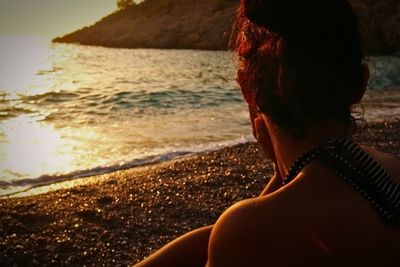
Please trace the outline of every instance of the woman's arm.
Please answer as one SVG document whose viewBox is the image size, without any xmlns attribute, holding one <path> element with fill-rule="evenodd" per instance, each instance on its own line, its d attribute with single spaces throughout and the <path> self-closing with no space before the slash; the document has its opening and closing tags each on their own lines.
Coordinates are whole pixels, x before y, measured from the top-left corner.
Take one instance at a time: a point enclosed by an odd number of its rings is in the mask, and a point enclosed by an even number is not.
<svg viewBox="0 0 400 267">
<path fill-rule="evenodd" d="M 134 267 L 189 267 L 204 267 L 207 261 L 208 245 L 210 234 L 213 226 L 209 225 L 190 232 L 182 236 L 171 242 L 149 257 L 133 266 Z"/>
</svg>

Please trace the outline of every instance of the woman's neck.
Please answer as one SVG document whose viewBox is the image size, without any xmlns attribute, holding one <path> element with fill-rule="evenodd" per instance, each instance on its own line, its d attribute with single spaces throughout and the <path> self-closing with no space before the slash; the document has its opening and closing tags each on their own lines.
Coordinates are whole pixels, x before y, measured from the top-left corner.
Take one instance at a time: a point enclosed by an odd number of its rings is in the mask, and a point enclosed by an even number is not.
<svg viewBox="0 0 400 267">
<path fill-rule="evenodd" d="M 344 126 L 343 124 L 336 121 L 329 121 L 319 124 L 319 125 L 308 130 L 304 138 L 296 138 L 288 131 L 278 127 L 272 123 L 267 118 L 267 125 L 270 135 L 277 163 L 281 176 L 283 177 L 287 175 L 289 169 L 296 160 L 305 153 L 316 147 L 328 139 L 334 137 L 340 137 L 349 136 L 350 134 L 349 128 Z"/>
</svg>

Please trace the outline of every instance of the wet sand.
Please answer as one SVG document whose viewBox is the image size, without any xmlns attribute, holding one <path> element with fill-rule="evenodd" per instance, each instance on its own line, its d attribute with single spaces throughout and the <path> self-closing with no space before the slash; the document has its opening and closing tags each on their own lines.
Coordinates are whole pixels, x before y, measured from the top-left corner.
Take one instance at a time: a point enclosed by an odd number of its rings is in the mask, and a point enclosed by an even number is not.
<svg viewBox="0 0 400 267">
<path fill-rule="evenodd" d="M 258 195 L 271 176 L 271 165 L 261 154 L 256 143 L 248 143 L 225 148 L 214 152 L 202 153 L 192 157 L 150 166 L 126 170 L 87 179 L 92 182 L 80 186 L 29 197 L 4 199 L 0 200 L 0 266 L 125 266 L 135 263 L 174 238 L 192 229 L 213 223 L 224 210 L 234 202 Z M 358 142 L 392 153 L 400 160 L 400 119 L 387 123 L 370 124 L 361 134 L 355 135 Z"/>
</svg>

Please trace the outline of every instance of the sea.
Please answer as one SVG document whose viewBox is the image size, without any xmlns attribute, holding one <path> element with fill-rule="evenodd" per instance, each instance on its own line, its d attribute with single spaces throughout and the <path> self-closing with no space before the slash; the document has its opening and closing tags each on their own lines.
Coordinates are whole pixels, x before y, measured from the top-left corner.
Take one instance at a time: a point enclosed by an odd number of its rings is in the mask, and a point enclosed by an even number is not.
<svg viewBox="0 0 400 267">
<path fill-rule="evenodd" d="M 108 48 L 70 44 L 57 44 L 38 36 L 0 36 L 0 196 L 6 196 L 35 187 L 155 163 L 253 140 L 247 110 L 235 80 L 236 59 L 233 53 L 224 51 L 173 50 Z M 365 117 L 367 121 L 379 121 L 400 118 L 400 57 L 373 57 L 368 60 L 372 71 L 372 78 L 368 89 L 368 93 Z"/>
</svg>

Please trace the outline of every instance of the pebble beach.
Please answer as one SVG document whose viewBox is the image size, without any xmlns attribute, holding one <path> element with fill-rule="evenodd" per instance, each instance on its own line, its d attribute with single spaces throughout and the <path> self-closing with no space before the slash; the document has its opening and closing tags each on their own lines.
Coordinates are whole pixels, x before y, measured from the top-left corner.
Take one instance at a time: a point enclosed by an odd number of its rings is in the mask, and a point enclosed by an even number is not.
<svg viewBox="0 0 400 267">
<path fill-rule="evenodd" d="M 69 188 L 31 196 L 0 199 L 0 266 L 129 266 L 139 261 L 165 244 L 187 231 L 213 223 L 226 208 L 240 200 L 257 196 L 268 181 L 272 171 L 270 162 L 263 157 L 256 143 L 251 142 L 223 148 L 217 151 L 200 153 L 194 156 L 143 167 L 119 171 L 113 173 L 87 178 L 84 184 Z M 400 159 L 400 120 L 396 119 L 391 121 L 369 124 L 355 136 L 355 140 L 389 153 Z"/>
</svg>

